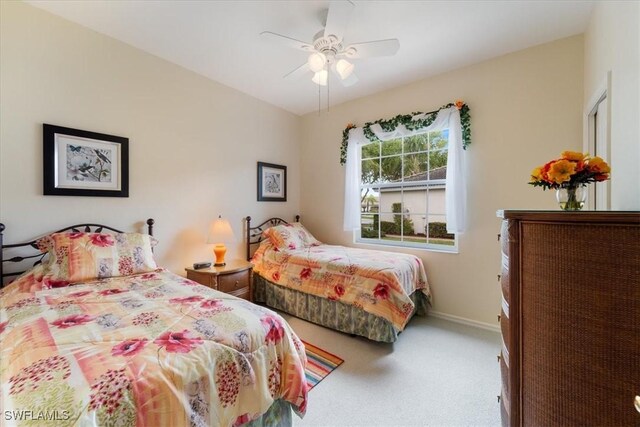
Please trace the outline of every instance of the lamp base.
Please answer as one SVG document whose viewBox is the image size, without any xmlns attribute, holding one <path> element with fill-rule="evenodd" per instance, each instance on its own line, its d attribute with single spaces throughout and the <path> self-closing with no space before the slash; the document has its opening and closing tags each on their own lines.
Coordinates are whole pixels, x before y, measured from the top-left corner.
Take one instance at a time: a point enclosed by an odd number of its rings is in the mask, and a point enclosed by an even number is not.
<svg viewBox="0 0 640 427">
<path fill-rule="evenodd" d="M 213 250 L 215 257 L 215 261 L 214 266 L 217 267 L 224 266 L 226 265 L 225 260 L 225 255 L 227 251 L 227 249 L 224 244 L 216 244 L 213 249 Z"/>
</svg>

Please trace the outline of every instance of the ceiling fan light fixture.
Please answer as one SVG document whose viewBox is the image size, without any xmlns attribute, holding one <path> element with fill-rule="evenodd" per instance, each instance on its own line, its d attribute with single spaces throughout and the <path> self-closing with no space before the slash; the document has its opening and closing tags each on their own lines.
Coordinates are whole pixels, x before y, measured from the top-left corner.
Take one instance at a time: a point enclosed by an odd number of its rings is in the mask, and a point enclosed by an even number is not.
<svg viewBox="0 0 640 427">
<path fill-rule="evenodd" d="M 328 74 L 327 70 L 319 70 L 321 71 L 315 73 L 312 79 L 313 82 L 318 85 L 322 86 L 326 86 L 327 84 Z"/>
<path fill-rule="evenodd" d="M 340 59 L 336 64 L 336 70 L 340 77 L 344 80 L 346 79 L 353 73 L 354 69 L 354 64 L 351 63 L 344 59 Z"/>
<path fill-rule="evenodd" d="M 315 73 L 317 73 L 324 69 L 326 62 L 326 57 L 322 53 L 318 52 L 313 52 L 308 58 L 308 64 L 310 69 Z"/>
</svg>

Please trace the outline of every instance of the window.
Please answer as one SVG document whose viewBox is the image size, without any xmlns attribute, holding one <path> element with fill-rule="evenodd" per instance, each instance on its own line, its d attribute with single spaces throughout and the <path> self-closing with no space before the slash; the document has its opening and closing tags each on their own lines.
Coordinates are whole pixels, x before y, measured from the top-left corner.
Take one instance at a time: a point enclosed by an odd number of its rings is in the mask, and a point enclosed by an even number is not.
<svg viewBox="0 0 640 427">
<path fill-rule="evenodd" d="M 356 235 L 356 242 L 455 251 L 457 247 L 456 235 L 446 233 L 445 191 L 447 156 L 448 130 L 441 130 L 382 142 L 378 141 L 361 147 L 360 159 L 361 163 L 360 190 L 361 201 L 360 228 Z"/>
</svg>

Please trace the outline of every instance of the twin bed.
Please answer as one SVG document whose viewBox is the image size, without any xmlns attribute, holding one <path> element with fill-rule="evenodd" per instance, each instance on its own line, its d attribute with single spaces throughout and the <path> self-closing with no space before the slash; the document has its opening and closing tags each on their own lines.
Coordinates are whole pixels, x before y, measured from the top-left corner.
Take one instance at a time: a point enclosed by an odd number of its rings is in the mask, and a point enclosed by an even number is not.
<svg viewBox="0 0 640 427">
<path fill-rule="evenodd" d="M 406 254 L 361 249 L 323 244 L 317 240 L 299 223 L 298 215 L 295 223 L 290 223 L 280 218 L 271 218 L 256 226 L 251 226 L 251 217 L 246 218 L 247 259 L 254 263 L 254 301 L 335 330 L 381 342 L 394 342 L 414 314 L 425 314 L 431 297 L 426 275 L 422 262 L 418 257 Z M 250 252 L 254 246 L 258 246 L 252 257 Z"/>
<path fill-rule="evenodd" d="M 0 223 L 0 278 L 20 276 L 0 290 L 0 407 L 6 425 L 18 425 L 20 419 L 59 425 L 283 426 L 292 425 L 292 414 L 305 415 L 307 395 L 305 346 L 283 318 L 269 309 L 198 284 L 158 267 L 153 258 L 153 220 L 149 219 L 147 234 L 127 233 L 101 224 L 78 224 L 29 242 L 4 246 L 2 240 L 4 226 Z M 414 256 L 320 244 L 301 224 L 272 218 L 253 228 L 247 217 L 247 258 L 253 245 L 260 244 L 251 258 L 254 263 L 254 300 L 330 328 L 384 342 L 394 342 L 413 314 L 425 312 L 431 296 L 421 260 Z M 5 264 L 33 263 L 27 271 L 5 273 Z M 7 260 L 4 252 L 19 251 Z"/>
<path fill-rule="evenodd" d="M 292 425 L 292 411 L 303 415 L 306 408 L 307 389 L 304 370 L 306 358 L 303 344 L 280 316 L 267 309 L 198 284 L 157 267 L 151 253 L 154 241 L 150 235 L 127 233 L 109 227 L 82 224 L 65 229 L 44 238 L 21 244 L 3 246 L 3 250 L 39 249 L 39 253 L 0 259 L 3 264 L 36 260 L 36 265 L 0 291 L 0 408 L 4 425 L 16 425 L 25 420 L 34 425 L 191 426 Z M 1 270 L 2 278 L 12 275 Z"/>
</svg>

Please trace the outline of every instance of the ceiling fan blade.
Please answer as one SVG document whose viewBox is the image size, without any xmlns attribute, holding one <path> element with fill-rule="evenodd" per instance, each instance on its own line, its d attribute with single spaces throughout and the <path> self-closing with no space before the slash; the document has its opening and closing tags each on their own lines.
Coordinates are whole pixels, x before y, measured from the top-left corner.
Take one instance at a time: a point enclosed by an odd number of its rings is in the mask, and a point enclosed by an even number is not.
<svg viewBox="0 0 640 427">
<path fill-rule="evenodd" d="M 344 87 L 349 87 L 357 83 L 359 80 L 355 73 L 351 73 L 346 79 L 340 79 L 338 76 L 338 79 Z"/>
<path fill-rule="evenodd" d="M 290 37 L 268 31 L 263 31 L 265 32 L 260 33 L 261 38 L 266 41 L 300 50 L 307 51 L 312 51 L 315 49 L 310 44 Z"/>
<path fill-rule="evenodd" d="M 393 56 L 398 52 L 400 45 L 398 39 L 388 39 L 375 41 L 352 44 L 347 47 L 340 53 L 349 58 L 363 58 L 385 56 Z"/>
<path fill-rule="evenodd" d="M 354 5 L 350 0 L 338 1 L 335 0 L 330 2 L 324 33 L 324 37 L 334 36 L 339 41 L 343 40 L 344 33 L 354 7 Z"/>
<path fill-rule="evenodd" d="M 309 65 L 306 61 L 305 63 L 283 76 L 283 79 L 294 80 L 298 79 L 302 77 L 308 72 L 310 71 Z"/>
</svg>

